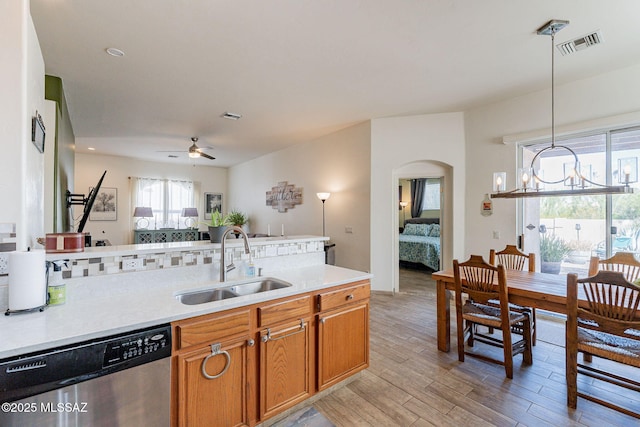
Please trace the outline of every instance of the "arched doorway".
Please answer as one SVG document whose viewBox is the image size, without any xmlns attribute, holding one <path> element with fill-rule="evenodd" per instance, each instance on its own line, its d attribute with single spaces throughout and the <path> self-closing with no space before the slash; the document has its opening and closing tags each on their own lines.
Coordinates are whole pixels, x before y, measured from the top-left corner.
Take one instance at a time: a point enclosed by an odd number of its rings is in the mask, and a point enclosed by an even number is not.
<svg viewBox="0 0 640 427">
<path fill-rule="evenodd" d="M 433 178 L 439 180 L 442 194 L 439 216 L 440 227 L 441 231 L 440 246 L 440 266 L 449 265 L 452 261 L 452 244 L 453 240 L 452 217 L 452 167 L 441 162 L 426 160 L 422 160 L 409 163 L 401 166 L 393 171 L 393 180 L 395 184 L 394 188 L 398 188 L 399 181 L 418 177 L 425 178 Z M 393 291 L 398 292 L 400 288 L 399 269 L 399 225 L 402 220 L 402 215 L 407 216 L 407 212 L 405 207 L 404 213 L 402 209 L 395 209 L 396 215 L 394 223 L 395 233 L 394 245 L 392 260 L 392 277 L 394 278 Z M 400 206 L 401 193 L 397 192 L 395 194 L 394 206 Z"/>
</svg>

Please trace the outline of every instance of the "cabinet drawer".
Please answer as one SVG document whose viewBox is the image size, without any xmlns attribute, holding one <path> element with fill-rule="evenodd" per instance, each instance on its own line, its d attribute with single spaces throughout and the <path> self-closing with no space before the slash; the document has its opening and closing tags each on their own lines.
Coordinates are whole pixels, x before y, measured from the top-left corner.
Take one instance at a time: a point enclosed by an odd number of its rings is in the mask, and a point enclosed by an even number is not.
<svg viewBox="0 0 640 427">
<path fill-rule="evenodd" d="M 321 293 L 318 296 L 318 302 L 319 310 L 322 311 L 328 310 L 353 302 L 369 298 L 370 292 L 370 285 L 368 281 L 364 282 L 361 282 L 357 285 L 352 286 L 332 291 Z"/>
<path fill-rule="evenodd" d="M 277 323 L 291 319 L 297 319 L 307 317 L 311 312 L 311 296 L 305 296 L 299 298 L 269 305 L 263 306 L 258 309 L 259 322 L 261 327 L 267 325 Z"/>
<path fill-rule="evenodd" d="M 250 310 L 245 310 L 232 313 L 214 316 L 205 316 L 200 319 L 194 320 L 190 320 L 184 323 L 178 323 L 175 329 L 176 337 L 176 349 L 179 349 L 198 344 L 219 341 L 223 338 L 237 334 L 250 332 Z"/>
</svg>

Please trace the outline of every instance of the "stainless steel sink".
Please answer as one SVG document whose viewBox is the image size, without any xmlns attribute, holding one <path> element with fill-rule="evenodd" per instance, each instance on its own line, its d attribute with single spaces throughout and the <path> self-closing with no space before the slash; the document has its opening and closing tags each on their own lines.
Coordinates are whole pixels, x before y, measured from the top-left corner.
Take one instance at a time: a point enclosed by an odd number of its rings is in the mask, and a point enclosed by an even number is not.
<svg viewBox="0 0 640 427">
<path fill-rule="evenodd" d="M 285 288 L 292 286 L 290 283 L 277 279 L 273 278 L 265 278 L 260 280 L 237 284 L 226 288 L 238 295 L 245 295 Z"/>
<path fill-rule="evenodd" d="M 279 289 L 290 287 L 291 283 L 274 278 L 262 278 L 257 280 L 245 281 L 219 288 L 187 292 L 179 294 L 175 297 L 182 303 L 188 305 L 194 305 L 247 295 Z"/>
<path fill-rule="evenodd" d="M 231 298 L 239 296 L 226 288 L 220 288 L 218 289 L 212 289 L 200 291 L 197 291 L 180 294 L 176 298 L 182 303 L 188 305 L 195 305 L 215 301 Z"/>
</svg>

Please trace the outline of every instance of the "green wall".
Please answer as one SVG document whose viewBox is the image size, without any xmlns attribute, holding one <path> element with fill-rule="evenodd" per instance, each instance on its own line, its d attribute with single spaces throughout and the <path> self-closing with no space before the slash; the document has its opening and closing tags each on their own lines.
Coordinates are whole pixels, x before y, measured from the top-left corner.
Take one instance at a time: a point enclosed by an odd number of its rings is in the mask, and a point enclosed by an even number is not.
<svg viewBox="0 0 640 427">
<path fill-rule="evenodd" d="M 65 98 L 62 80 L 58 77 L 46 75 L 45 80 L 45 99 L 55 101 L 57 105 L 56 112 L 56 128 L 53 134 L 55 146 L 53 177 L 45 177 L 45 186 L 50 190 L 53 185 L 54 201 L 54 232 L 62 232 L 73 231 L 69 209 L 66 205 L 66 190 L 73 192 L 75 153 L 75 138 Z"/>
</svg>

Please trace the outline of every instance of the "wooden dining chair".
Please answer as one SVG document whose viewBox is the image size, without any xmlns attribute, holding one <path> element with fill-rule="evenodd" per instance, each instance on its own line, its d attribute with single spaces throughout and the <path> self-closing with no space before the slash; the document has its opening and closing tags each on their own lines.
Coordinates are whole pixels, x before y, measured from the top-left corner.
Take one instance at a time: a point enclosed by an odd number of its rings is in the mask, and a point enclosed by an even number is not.
<svg viewBox="0 0 640 427">
<path fill-rule="evenodd" d="M 640 368 L 640 288 L 626 280 L 622 272 L 600 271 L 594 276 L 580 279 L 574 274 L 567 275 L 566 363 L 567 405 L 576 409 L 578 396 L 592 401 L 640 419 L 640 408 L 634 411 L 597 396 L 578 390 L 578 373 L 636 391 L 640 391 L 640 382 L 591 365 L 578 364 L 578 353 L 582 352 L 623 364 Z M 587 302 L 585 306 L 578 306 L 578 291 L 583 292 Z"/>
<path fill-rule="evenodd" d="M 601 259 L 596 256 L 591 257 L 589 265 L 588 276 L 594 276 L 600 271 L 614 271 L 622 273 L 627 281 L 633 283 L 639 279 L 640 279 L 640 262 L 636 259 L 634 254 L 630 252 L 618 252 L 608 259 Z M 583 353 L 583 358 L 584 362 L 591 362 L 592 358 L 590 354 L 586 353 Z"/>
<path fill-rule="evenodd" d="M 493 265 L 501 264 L 508 270 L 515 270 L 524 271 L 526 267 L 529 272 L 535 272 L 536 264 L 536 258 L 534 253 L 527 254 L 521 251 L 514 245 L 506 245 L 505 249 L 498 252 L 493 249 L 490 250 L 489 263 Z M 531 318 L 532 338 L 532 345 L 536 345 L 537 332 L 536 331 L 536 312 L 534 307 L 525 307 L 511 304 L 509 309 L 530 313 Z M 522 335 L 523 331 L 516 326 L 514 326 L 511 331 Z"/>
<path fill-rule="evenodd" d="M 472 255 L 468 261 L 461 263 L 457 260 L 453 260 L 454 272 L 458 351 L 459 361 L 464 362 L 465 354 L 505 366 L 506 377 L 513 379 L 513 357 L 518 354 L 523 354 L 523 363 L 532 364 L 531 333 L 531 324 L 529 314 L 509 310 L 507 286 L 505 268 L 500 265 L 496 267 L 488 263 L 479 255 Z M 472 348 L 475 340 L 490 345 L 503 348 L 503 361 L 474 352 L 465 351 L 465 342 Z M 476 324 L 502 330 L 502 338 L 478 333 L 475 329 Z M 514 342 L 510 331 L 513 325 L 519 325 L 524 331 L 523 338 Z M 489 300 L 499 300 L 499 307 L 488 304 Z M 463 305 L 463 293 L 468 296 Z"/>
</svg>

